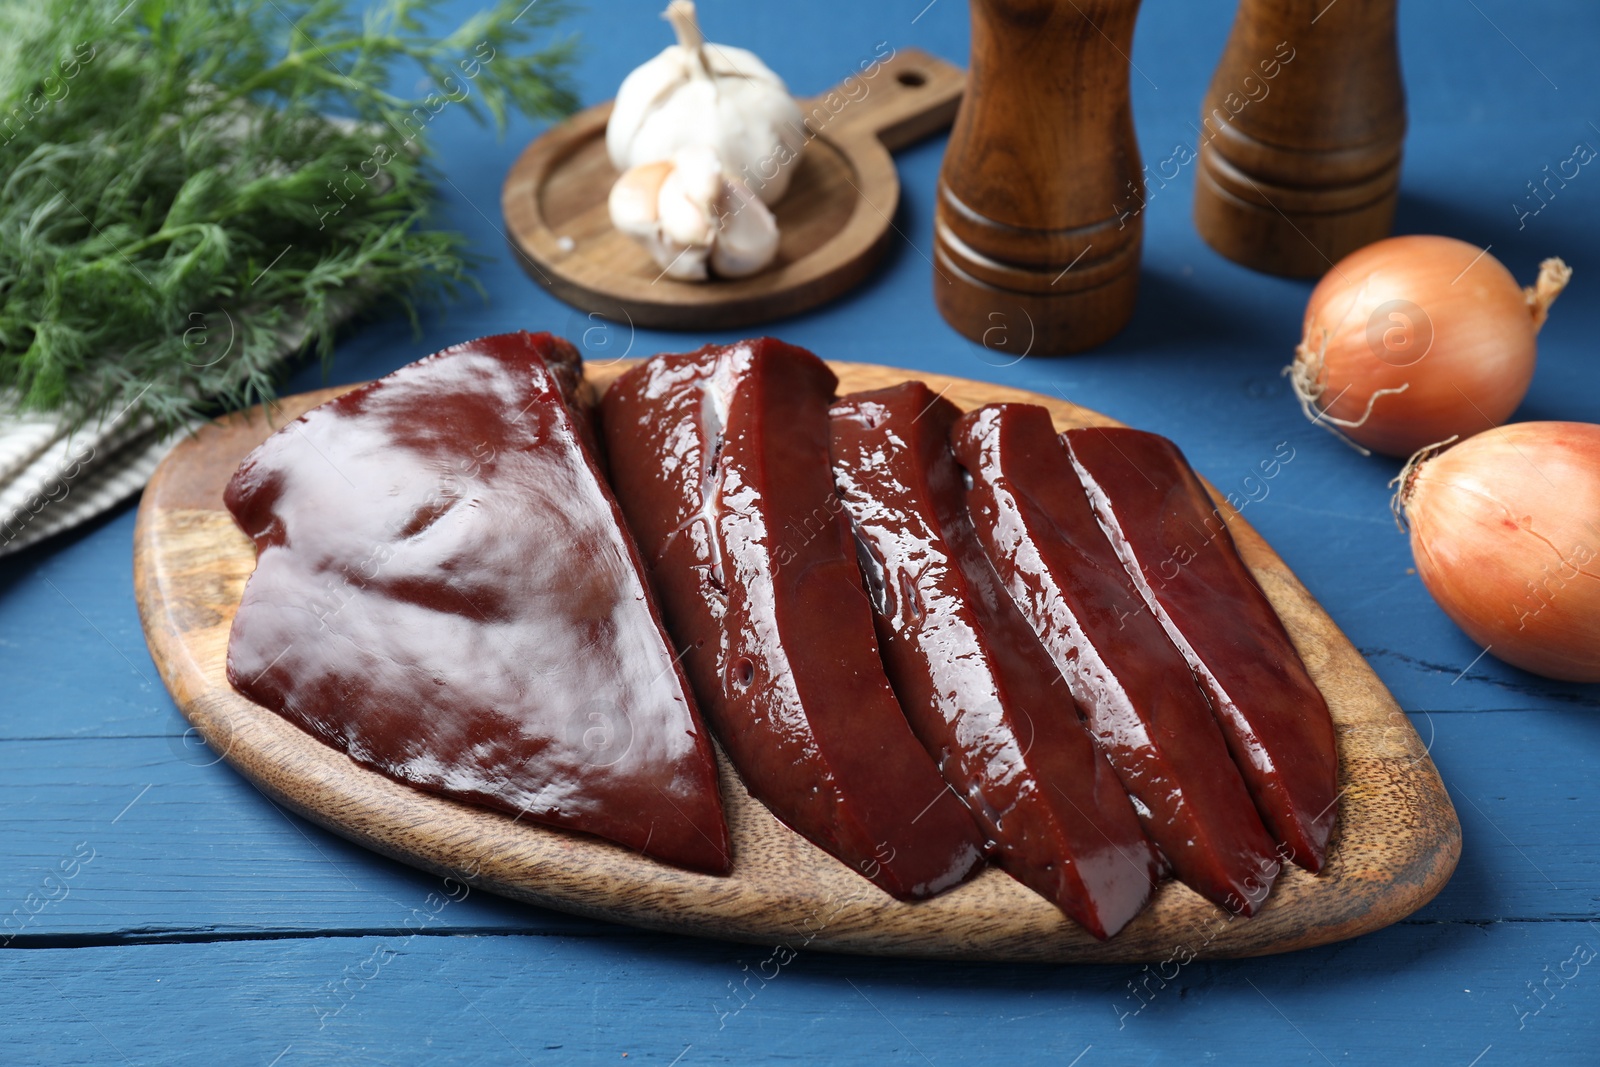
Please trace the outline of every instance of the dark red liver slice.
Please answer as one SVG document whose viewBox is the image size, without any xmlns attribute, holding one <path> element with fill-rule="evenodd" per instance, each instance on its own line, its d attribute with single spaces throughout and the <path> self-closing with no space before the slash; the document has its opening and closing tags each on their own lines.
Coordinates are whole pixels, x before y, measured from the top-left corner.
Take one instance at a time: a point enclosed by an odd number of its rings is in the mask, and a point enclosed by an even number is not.
<svg viewBox="0 0 1600 1067">
<path fill-rule="evenodd" d="M 247 458 L 226 488 L 226 504 L 259 553 L 229 639 L 228 674 L 236 689 L 371 768 L 419 788 L 604 837 L 669 863 L 720 874 L 729 868 L 729 850 L 711 746 L 651 598 L 637 551 L 567 404 L 582 375 L 575 349 L 547 334 L 486 337 L 431 356 L 315 409 L 279 430 Z"/>
<path fill-rule="evenodd" d="M 1162 867 L 1116 774 L 1087 735 L 1070 691 L 1029 625 L 1011 601 L 979 543 L 966 509 L 962 476 L 949 447 L 949 432 L 961 411 L 918 381 L 846 397 L 830 408 L 835 484 L 851 515 L 886 668 L 909 721 L 947 780 L 960 792 L 993 842 L 999 864 L 1102 940 L 1116 933 L 1143 908 Z"/>
<path fill-rule="evenodd" d="M 832 486 L 827 408 L 837 380 L 811 353 L 767 338 L 682 355 L 657 356 L 620 377 L 603 397 L 602 422 L 616 491 L 643 549 L 700 703 L 749 790 L 789 826 L 899 898 L 928 896 L 959 882 L 982 861 L 981 838 L 967 809 L 945 783 L 905 720 L 879 660 L 872 619 L 842 504 Z"/>
<path fill-rule="evenodd" d="M 1099 520 L 1149 607 L 1200 680 L 1264 822 L 1280 842 L 1284 855 L 1312 872 L 1320 870 L 1336 815 L 1337 761 L 1334 729 L 1326 702 L 1308 674 L 1282 622 L 1240 558 L 1223 518 L 1176 445 L 1164 437 L 1136 430 L 1091 428 L 1070 431 L 1062 437 Z"/>
<path fill-rule="evenodd" d="M 979 536 L 1014 600 L 1065 675 L 1097 741 L 1139 808 L 1146 830 L 1190 888 L 1240 915 L 1254 914 L 1279 870 L 1271 841 L 1230 756 L 1219 727 L 1184 658 L 1148 610 L 1097 521 L 1045 408 L 1022 403 L 987 406 L 962 417 L 951 434 L 956 457 L 972 480 L 967 503 Z"/>
</svg>

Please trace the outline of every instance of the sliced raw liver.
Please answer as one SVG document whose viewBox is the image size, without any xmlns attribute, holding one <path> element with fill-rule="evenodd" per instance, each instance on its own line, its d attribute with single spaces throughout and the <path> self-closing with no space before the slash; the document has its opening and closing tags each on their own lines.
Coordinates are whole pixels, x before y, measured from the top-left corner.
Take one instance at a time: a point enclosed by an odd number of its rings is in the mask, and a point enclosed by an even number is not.
<svg viewBox="0 0 1600 1067">
<path fill-rule="evenodd" d="M 1309 675 L 1281 621 L 1238 554 L 1224 518 L 1176 445 L 1162 436 L 1136 430 L 1091 428 L 1070 431 L 1062 437 L 1096 514 L 1148 606 L 1200 680 L 1259 811 L 1287 857 L 1314 873 L 1321 869 L 1337 809 L 1337 757 L 1334 729 L 1326 702 Z"/>
<path fill-rule="evenodd" d="M 1095 737 L 1138 807 L 1146 829 L 1186 885 L 1237 914 L 1252 915 L 1265 898 L 1281 865 L 1208 705 L 1185 660 L 1149 611 L 1098 523 L 1046 409 L 1025 403 L 985 406 L 962 417 L 951 434 L 956 457 L 972 480 L 967 503 L 979 536 L 1013 598 L 1066 677 Z"/>
<path fill-rule="evenodd" d="M 962 474 L 949 447 L 949 432 L 961 411 L 917 381 L 898 386 L 844 397 L 831 407 L 834 479 L 853 522 L 885 665 L 908 719 L 946 778 L 965 798 L 994 845 L 998 864 L 1102 940 L 1116 933 L 1143 908 L 1162 869 L 1119 778 L 1089 738 L 1063 677 L 1008 595 L 977 538 L 966 509 Z"/>
<path fill-rule="evenodd" d="M 649 592 L 638 553 L 584 439 L 587 416 L 573 411 L 582 368 L 573 346 L 547 334 L 487 337 L 446 350 L 333 400 L 283 427 L 247 458 L 226 489 L 226 504 L 259 553 L 230 637 L 227 673 L 236 689 L 371 768 L 422 789 L 603 837 L 666 862 L 718 874 L 729 869 L 729 850 L 712 749 Z"/>
<path fill-rule="evenodd" d="M 613 382 L 602 403 L 602 424 L 618 496 L 638 538 L 702 707 L 750 791 L 785 823 L 896 897 L 926 897 L 958 883 L 982 861 L 982 840 L 969 812 L 946 784 L 908 725 L 879 660 L 872 619 L 842 503 L 832 487 L 827 409 L 837 380 L 811 353 L 768 338 L 650 359 Z"/>
</svg>

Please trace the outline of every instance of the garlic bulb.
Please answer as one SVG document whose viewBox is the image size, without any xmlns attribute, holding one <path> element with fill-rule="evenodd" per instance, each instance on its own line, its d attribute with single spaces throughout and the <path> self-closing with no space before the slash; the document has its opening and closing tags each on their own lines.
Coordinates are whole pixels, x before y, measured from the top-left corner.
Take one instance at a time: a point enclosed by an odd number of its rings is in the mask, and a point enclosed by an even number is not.
<svg viewBox="0 0 1600 1067">
<path fill-rule="evenodd" d="M 706 281 L 713 275 L 726 278 L 743 277 L 761 270 L 776 256 L 779 235 L 773 214 L 740 179 L 726 173 L 714 150 L 702 145 L 680 149 L 670 160 L 646 163 L 627 170 L 612 187 L 608 204 L 613 226 L 643 243 L 667 276 L 682 280 Z"/>
<path fill-rule="evenodd" d="M 726 172 L 756 192 L 765 205 L 775 204 L 784 193 L 807 137 L 801 112 L 782 80 L 748 50 L 705 42 L 695 19 L 694 4 L 688 0 L 672 0 L 664 15 L 672 24 L 679 41 L 628 74 L 620 87 L 606 130 L 607 152 L 619 173 L 640 165 L 668 159 L 681 148 L 704 145 L 715 151 Z"/>
</svg>

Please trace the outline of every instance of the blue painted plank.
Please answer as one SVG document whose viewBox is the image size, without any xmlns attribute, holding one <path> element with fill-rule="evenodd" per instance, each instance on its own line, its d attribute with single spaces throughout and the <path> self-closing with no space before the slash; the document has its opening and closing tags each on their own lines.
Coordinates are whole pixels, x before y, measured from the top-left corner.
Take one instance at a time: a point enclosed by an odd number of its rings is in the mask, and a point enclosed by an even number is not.
<svg viewBox="0 0 1600 1067">
<path fill-rule="evenodd" d="M 366 851 L 279 810 L 207 751 L 188 748 L 175 738 L 86 739 L 0 743 L 0 837 L 11 863 L 0 870 L 0 926 L 81 846 L 95 855 L 52 904 L 26 923 L 29 938 L 99 937 L 131 932 L 147 936 L 390 929 L 404 920 L 415 899 L 439 888 L 437 881 Z M 1586 711 L 1420 715 L 1416 722 L 1448 785 L 1464 827 L 1464 854 L 1455 878 L 1418 917 L 1436 920 L 1600 918 L 1600 825 L 1593 817 L 1592 768 L 1600 727 Z M 465 930 L 601 931 L 607 926 L 479 896 L 449 913 L 442 927 Z"/>
<path fill-rule="evenodd" d="M 151 660 L 138 619 L 132 584 L 132 534 L 135 517 L 130 507 L 0 562 L 0 677 L 6 680 L 0 695 L 0 739 L 182 732 L 184 728 Z"/>
<path fill-rule="evenodd" d="M 440 880 L 367 851 L 290 814 L 217 759 L 210 750 L 177 736 L 0 742 L 0 834 L 8 861 L 0 870 L 0 943 L 26 944 L 61 936 L 233 936 L 263 932 L 383 931 L 401 927 L 418 899 L 443 890 Z M 481 894 L 450 910 L 439 929 L 592 932 L 606 926 Z"/>
<path fill-rule="evenodd" d="M 959 1063 L 1320 1065 L 1413 1062 L 1493 1067 L 1514 1062 L 1592 1062 L 1592 1021 L 1600 1005 L 1600 929 L 1577 923 L 1407 925 L 1391 935 L 1285 957 L 1181 965 L 1181 954 L 1163 968 L 951 965 L 852 959 L 663 938 L 447 937 L 420 935 L 32 951 L 0 954 L 8 1005 L 0 1029 L 8 1063 L 117 1062 L 208 1065 L 583 1063 L 680 1065 L 808 1062 Z"/>
</svg>

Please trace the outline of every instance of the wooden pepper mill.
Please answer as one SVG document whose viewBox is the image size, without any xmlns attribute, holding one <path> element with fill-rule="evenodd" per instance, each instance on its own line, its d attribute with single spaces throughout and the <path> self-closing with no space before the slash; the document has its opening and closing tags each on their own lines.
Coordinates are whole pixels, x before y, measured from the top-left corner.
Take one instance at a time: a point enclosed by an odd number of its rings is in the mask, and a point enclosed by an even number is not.
<svg viewBox="0 0 1600 1067">
<path fill-rule="evenodd" d="M 1396 39 L 1396 0 L 1241 0 L 1232 31 L 1203 106 L 1194 208 L 1196 225 L 1203 238 L 1222 255 L 1257 270 L 1288 276 L 1320 276 L 1343 256 L 1390 233 L 1398 192 L 1406 113 Z"/>
<path fill-rule="evenodd" d="M 1004 354 L 1058 354 L 1093 347 L 1115 335 L 1131 317 L 1136 299 L 1143 224 L 1144 186 L 1129 97 L 1129 55 L 1139 0 L 971 0 L 972 50 L 968 81 L 942 165 L 935 216 L 935 301 L 942 314 L 960 333 Z"/>
</svg>

